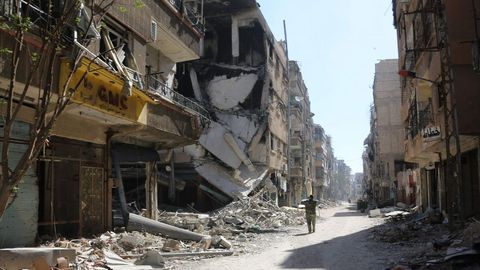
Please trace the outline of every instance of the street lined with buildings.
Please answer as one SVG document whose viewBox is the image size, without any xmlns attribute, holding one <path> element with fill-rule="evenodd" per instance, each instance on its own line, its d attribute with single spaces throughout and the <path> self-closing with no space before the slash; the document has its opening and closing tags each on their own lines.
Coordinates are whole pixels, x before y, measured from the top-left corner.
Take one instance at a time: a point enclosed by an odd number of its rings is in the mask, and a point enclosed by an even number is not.
<svg viewBox="0 0 480 270">
<path fill-rule="evenodd" d="M 416 266 L 460 260 L 443 256 L 471 251 L 468 263 L 476 264 L 480 231 L 476 217 L 480 214 L 479 119 L 480 55 L 479 30 L 480 3 L 476 0 L 392 0 L 393 27 L 397 30 L 398 59 L 383 59 L 370 64 L 375 67 L 370 112 L 370 133 L 364 140 L 363 172 L 352 171 L 348 161 L 336 156 L 329 130 L 314 121 L 314 101 L 308 91 L 330 91 L 326 89 L 310 89 L 303 78 L 301 62 L 290 57 L 285 21 L 283 37 L 275 37 L 256 0 L 140 0 L 80 1 L 8 0 L 0 2 L 0 92 L 1 136 L 0 163 L 0 268 L 11 269 L 102 269 L 156 269 L 175 267 L 182 269 L 286 269 L 412 269 Z M 304 234 L 305 201 L 311 194 L 317 203 L 319 216 L 315 234 Z M 207 261 L 182 263 L 187 257 L 216 257 Z M 393 255 L 389 252 L 397 246 L 408 247 Z M 419 237 L 429 245 L 411 240 Z"/>
</svg>

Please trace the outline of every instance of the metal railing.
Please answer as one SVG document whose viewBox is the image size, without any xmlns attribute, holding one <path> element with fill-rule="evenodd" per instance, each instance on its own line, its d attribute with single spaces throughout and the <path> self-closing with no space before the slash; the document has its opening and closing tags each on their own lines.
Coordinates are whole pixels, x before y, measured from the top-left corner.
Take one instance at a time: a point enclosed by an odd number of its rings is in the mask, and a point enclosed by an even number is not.
<svg viewBox="0 0 480 270">
<path fill-rule="evenodd" d="M 164 83 L 152 76 L 146 76 L 146 81 L 148 89 L 149 90 L 178 105 L 194 112 L 200 116 L 203 124 L 209 121 L 210 117 L 208 112 L 203 106 L 196 102 L 184 96 L 170 88 Z"/>
<path fill-rule="evenodd" d="M 420 130 L 423 129 L 433 122 L 433 114 L 432 105 L 431 98 L 424 108 L 419 110 L 419 128 Z"/>
<path fill-rule="evenodd" d="M 139 89 L 143 89 L 142 75 L 137 71 L 128 67 L 124 66 L 125 70 L 126 70 L 129 77 L 133 82 Z"/>
<path fill-rule="evenodd" d="M 195 29 L 201 33 L 205 33 L 205 28 L 201 21 L 201 17 L 188 7 L 184 5 L 184 1 L 182 0 L 169 0 L 170 4 L 181 14 L 185 14 L 189 21 Z"/>
</svg>

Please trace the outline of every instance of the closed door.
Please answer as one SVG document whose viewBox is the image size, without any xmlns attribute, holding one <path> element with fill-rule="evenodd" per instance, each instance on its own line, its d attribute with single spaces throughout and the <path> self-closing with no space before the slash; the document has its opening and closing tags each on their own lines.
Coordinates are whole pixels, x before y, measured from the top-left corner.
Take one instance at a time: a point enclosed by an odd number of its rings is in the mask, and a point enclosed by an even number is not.
<svg viewBox="0 0 480 270">
<path fill-rule="evenodd" d="M 82 166 L 80 169 L 80 234 L 86 236 L 100 233 L 104 231 L 104 196 L 105 192 L 104 183 L 104 169 L 100 167 L 90 167 Z"/>
</svg>

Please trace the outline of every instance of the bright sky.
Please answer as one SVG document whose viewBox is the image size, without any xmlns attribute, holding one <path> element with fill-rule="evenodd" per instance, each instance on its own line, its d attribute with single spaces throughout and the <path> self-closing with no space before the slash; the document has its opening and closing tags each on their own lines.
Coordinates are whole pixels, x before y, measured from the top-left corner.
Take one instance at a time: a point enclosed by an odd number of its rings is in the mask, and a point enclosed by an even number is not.
<svg viewBox="0 0 480 270">
<path fill-rule="evenodd" d="M 363 171 L 362 162 L 363 142 L 369 132 L 369 107 L 372 102 L 372 89 L 375 64 L 378 60 L 397 58 L 396 34 L 393 24 L 391 0 L 262 0 L 257 0 L 268 23 L 277 40 L 284 39 L 283 20 L 286 20 L 289 58 L 299 62 L 305 83 L 309 91 L 312 112 L 315 113 L 314 122 L 322 125 L 326 131 L 332 138 L 335 155 L 338 159 L 343 159 L 352 169 L 352 173 Z"/>
</svg>

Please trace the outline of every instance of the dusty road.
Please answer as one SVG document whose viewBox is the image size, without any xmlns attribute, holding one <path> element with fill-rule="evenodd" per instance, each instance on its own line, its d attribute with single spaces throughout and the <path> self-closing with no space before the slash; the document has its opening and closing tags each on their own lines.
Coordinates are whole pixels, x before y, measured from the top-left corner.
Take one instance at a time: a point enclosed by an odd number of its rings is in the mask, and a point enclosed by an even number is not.
<svg viewBox="0 0 480 270">
<path fill-rule="evenodd" d="M 357 270 L 370 269 L 384 269 L 388 262 L 388 250 L 369 239 L 369 229 L 379 224 L 382 220 L 369 218 L 364 214 L 356 212 L 353 207 L 346 205 L 324 210 L 320 210 L 321 219 L 317 221 L 316 234 L 306 234 L 306 227 L 296 227 L 281 237 L 271 236 L 266 246 L 255 254 L 247 254 L 243 255 L 209 259 L 178 264 L 175 269 L 185 270 L 189 269 L 202 270 L 212 269 L 225 270 L 298 269 L 336 269 L 343 270 L 353 269 Z"/>
</svg>

